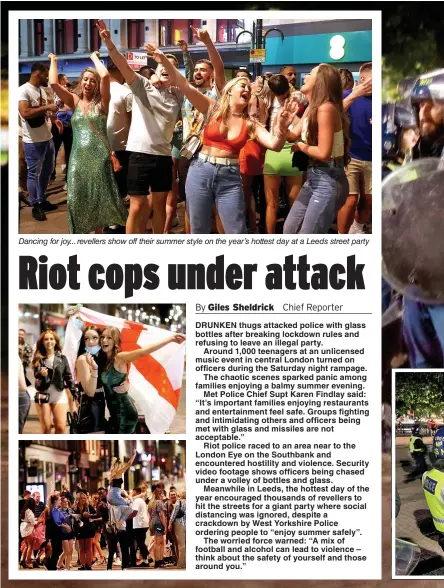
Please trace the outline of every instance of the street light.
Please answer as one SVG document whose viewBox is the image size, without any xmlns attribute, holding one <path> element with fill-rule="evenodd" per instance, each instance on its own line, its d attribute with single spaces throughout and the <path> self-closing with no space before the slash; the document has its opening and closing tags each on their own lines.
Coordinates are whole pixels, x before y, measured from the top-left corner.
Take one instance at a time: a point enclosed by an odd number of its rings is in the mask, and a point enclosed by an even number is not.
<svg viewBox="0 0 444 588">
<path fill-rule="evenodd" d="M 264 32 L 262 28 L 263 24 L 262 19 L 258 19 L 255 24 L 253 21 L 253 32 L 245 30 L 241 31 L 236 37 L 236 44 L 238 44 L 238 40 L 240 36 L 246 33 L 250 35 L 252 43 L 252 49 L 261 49 L 265 48 L 266 40 L 269 33 L 273 31 L 277 31 L 281 35 L 282 44 L 284 41 L 284 33 L 279 29 L 274 27 L 269 29 Z M 261 75 L 262 67 L 262 63 L 253 63 L 253 76 L 256 77 Z"/>
</svg>

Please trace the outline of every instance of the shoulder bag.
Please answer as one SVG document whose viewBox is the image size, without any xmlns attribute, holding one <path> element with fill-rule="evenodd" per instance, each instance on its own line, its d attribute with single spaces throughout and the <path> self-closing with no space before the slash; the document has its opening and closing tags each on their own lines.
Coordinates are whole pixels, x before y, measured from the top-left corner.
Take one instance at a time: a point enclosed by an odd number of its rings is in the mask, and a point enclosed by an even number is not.
<svg viewBox="0 0 444 588">
<path fill-rule="evenodd" d="M 38 128 L 42 126 L 46 122 L 46 118 L 45 115 L 38 115 L 38 116 L 26 120 L 27 124 L 32 128 Z M 37 108 L 42 106 L 42 95 L 41 88 L 39 88 L 40 96 L 40 102 L 39 106 L 35 106 L 31 108 Z"/>
</svg>

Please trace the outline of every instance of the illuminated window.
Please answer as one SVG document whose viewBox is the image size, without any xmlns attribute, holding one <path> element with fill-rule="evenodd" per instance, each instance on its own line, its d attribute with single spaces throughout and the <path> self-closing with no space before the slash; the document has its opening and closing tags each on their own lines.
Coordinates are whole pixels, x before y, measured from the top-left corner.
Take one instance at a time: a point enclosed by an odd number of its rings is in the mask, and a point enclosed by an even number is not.
<svg viewBox="0 0 444 588">
<path fill-rule="evenodd" d="M 190 27 L 201 28 L 201 20 L 197 19 L 163 19 L 159 21 L 159 45 L 164 46 L 177 45 L 179 40 L 183 40 L 190 44 L 194 44 L 196 40 Z"/>
<path fill-rule="evenodd" d="M 236 19 L 217 19 L 217 42 L 222 43 L 231 42 L 235 42 L 237 33 L 244 27 L 244 21 Z"/>
</svg>

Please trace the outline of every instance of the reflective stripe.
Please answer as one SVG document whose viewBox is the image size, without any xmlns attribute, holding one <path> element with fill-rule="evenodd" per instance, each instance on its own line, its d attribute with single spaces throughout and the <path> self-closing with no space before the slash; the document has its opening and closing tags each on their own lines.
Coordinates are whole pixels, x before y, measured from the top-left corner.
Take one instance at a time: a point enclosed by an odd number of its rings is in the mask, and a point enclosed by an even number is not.
<svg viewBox="0 0 444 588">
<path fill-rule="evenodd" d="M 433 516 L 433 520 L 441 524 L 444 524 L 444 519 L 440 519 Z"/>
</svg>

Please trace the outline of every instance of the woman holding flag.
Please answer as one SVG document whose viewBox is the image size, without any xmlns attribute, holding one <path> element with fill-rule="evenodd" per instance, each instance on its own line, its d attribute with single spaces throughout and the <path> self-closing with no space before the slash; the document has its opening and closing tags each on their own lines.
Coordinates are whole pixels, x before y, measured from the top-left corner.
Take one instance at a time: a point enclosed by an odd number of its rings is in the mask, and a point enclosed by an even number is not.
<svg viewBox="0 0 444 588">
<path fill-rule="evenodd" d="M 114 389 L 126 381 L 130 364 L 152 353 L 173 342 L 180 344 L 185 341 L 185 334 L 173 334 L 168 339 L 131 351 L 125 352 L 121 351 L 121 332 L 115 327 L 104 327 L 100 339 L 101 350 L 105 357 L 104 366 L 101 371 L 100 377 L 105 393 L 106 402 L 110 415 L 107 433 L 115 433 L 119 434 L 134 433 L 138 420 L 138 412 L 133 400 L 127 392 L 119 392 Z M 98 365 L 91 355 L 89 362 L 91 369 L 91 378 L 98 380 Z"/>
</svg>

